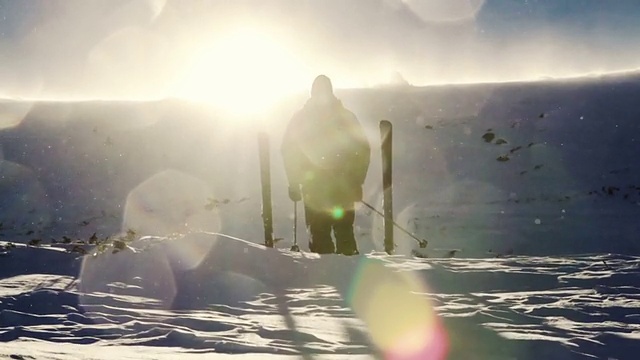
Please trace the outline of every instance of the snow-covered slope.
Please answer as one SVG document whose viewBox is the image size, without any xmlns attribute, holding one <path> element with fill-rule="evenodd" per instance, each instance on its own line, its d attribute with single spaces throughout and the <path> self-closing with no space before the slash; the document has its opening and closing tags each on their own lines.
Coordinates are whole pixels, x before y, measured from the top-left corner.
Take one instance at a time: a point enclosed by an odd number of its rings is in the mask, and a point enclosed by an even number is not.
<svg viewBox="0 0 640 360">
<path fill-rule="evenodd" d="M 597 252 L 639 253 L 636 218 L 640 209 L 640 172 L 635 158 L 640 149 L 640 109 L 636 104 L 640 76 L 553 82 L 473 85 L 427 88 L 404 88 L 345 91 L 339 95 L 367 127 L 374 148 L 378 141 L 377 121 L 389 118 L 395 125 L 395 204 L 398 221 L 432 242 L 433 247 L 462 249 L 466 256 L 484 255 L 487 251 L 545 255 Z M 188 228 L 202 228 L 256 240 L 261 238 L 260 204 L 256 133 L 263 128 L 271 132 L 276 235 L 289 241 L 292 211 L 278 150 L 284 124 L 304 99 L 300 98 L 285 104 L 266 119 L 245 120 L 221 119 L 204 107 L 177 101 L 149 103 L 63 103 L 3 104 L 5 113 L 22 115 L 19 125 L 0 132 L 4 180 L 2 212 L 4 231 L 13 235 L 35 230 L 55 237 L 70 231 L 89 237 L 94 231 L 107 236 L 124 225 L 148 233 L 156 227 L 158 235 Z M 381 248 L 379 219 L 363 210 L 359 217 L 361 247 L 366 251 Z M 365 190 L 365 198 L 378 206 L 380 199 L 379 154 L 375 151 Z M 410 241 L 398 234 L 398 252 L 410 254 Z"/>
<path fill-rule="evenodd" d="M 636 94 L 640 88 L 640 77 L 583 80 L 567 83 L 560 82 L 462 86 L 425 89 L 390 90 L 386 92 L 371 92 L 354 98 L 354 106 L 364 118 L 392 120 L 396 126 L 396 210 L 402 222 L 411 224 L 420 233 L 434 240 L 437 245 L 462 248 L 473 253 L 490 249 L 528 254 L 573 253 L 599 251 L 638 253 L 638 214 L 640 199 L 640 173 L 636 155 L 640 149 L 640 109 L 636 104 Z"/>
<path fill-rule="evenodd" d="M 357 235 L 363 256 L 353 258 L 289 253 L 293 214 L 277 149 L 286 121 L 305 99 L 300 97 L 283 104 L 270 115 L 253 121 L 219 118 L 212 109 L 176 100 L 147 103 L 123 102 L 0 102 L 0 240 L 5 240 L 0 250 L 0 357 L 49 358 L 168 358 L 196 356 L 202 352 L 264 358 L 304 353 L 308 359 L 328 355 L 393 357 L 401 347 L 416 358 L 487 359 L 551 359 L 596 358 L 632 359 L 638 348 L 638 289 L 634 286 L 639 264 L 640 171 L 636 157 L 640 150 L 640 111 L 635 98 L 640 88 L 640 77 L 633 75 L 554 82 L 473 85 L 425 88 L 405 87 L 341 91 L 338 96 L 359 116 L 376 148 L 379 119 L 390 119 L 395 125 L 394 203 L 398 222 L 431 242 L 426 250 L 417 249 L 414 241 L 396 232 L 397 256 L 383 256 L 381 219 L 363 207 L 358 212 Z M 261 129 L 271 133 L 275 229 L 279 250 L 261 248 L 260 192 L 256 135 Z M 365 187 L 365 200 L 379 206 L 381 197 L 379 152 L 373 149 L 373 161 Z M 301 230 L 299 236 L 303 250 L 307 242 Z"/>
<path fill-rule="evenodd" d="M 327 356 L 404 358 L 392 356 L 395 347 L 408 351 L 410 359 L 577 359 L 598 358 L 631 359 L 638 348 L 639 289 L 633 284 L 638 275 L 639 257 L 603 255 L 561 257 L 521 257 L 486 259 L 419 259 L 373 253 L 365 257 L 316 256 L 262 248 L 240 240 L 212 234 L 195 234 L 171 240 L 143 239 L 131 243 L 139 252 L 127 251 L 82 259 L 45 247 L 34 248 L 20 245 L 1 259 L 26 264 L 23 275 L 9 276 L 0 281 L 0 356 L 70 359 L 134 358 L 141 352 L 150 359 L 226 354 L 250 358 L 304 354 L 309 358 L 323 358 Z M 178 259 L 179 249 L 199 247 L 204 241 L 214 244 L 207 258 L 194 269 L 186 270 Z M 79 274 L 54 275 L 39 272 L 39 265 L 65 260 L 82 268 Z"/>
</svg>

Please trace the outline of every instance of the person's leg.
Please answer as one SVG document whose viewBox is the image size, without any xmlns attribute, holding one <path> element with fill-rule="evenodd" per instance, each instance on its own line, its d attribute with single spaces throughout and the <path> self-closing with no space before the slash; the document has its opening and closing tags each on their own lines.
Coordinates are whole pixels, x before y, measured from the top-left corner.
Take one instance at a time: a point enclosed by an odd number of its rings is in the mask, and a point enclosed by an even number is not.
<svg viewBox="0 0 640 360">
<path fill-rule="evenodd" d="M 355 209 L 353 204 L 351 204 L 342 208 L 342 211 L 336 211 L 336 214 L 342 216 L 333 216 L 333 227 L 336 240 L 337 253 L 345 255 L 355 255 L 359 253 L 357 247 L 353 226 L 355 218 Z"/>
<path fill-rule="evenodd" d="M 335 248 L 331 236 L 331 217 L 323 211 L 317 210 L 311 207 L 305 205 L 305 219 L 310 235 L 309 248 L 311 252 L 322 254 L 326 254 L 335 253 Z"/>
</svg>

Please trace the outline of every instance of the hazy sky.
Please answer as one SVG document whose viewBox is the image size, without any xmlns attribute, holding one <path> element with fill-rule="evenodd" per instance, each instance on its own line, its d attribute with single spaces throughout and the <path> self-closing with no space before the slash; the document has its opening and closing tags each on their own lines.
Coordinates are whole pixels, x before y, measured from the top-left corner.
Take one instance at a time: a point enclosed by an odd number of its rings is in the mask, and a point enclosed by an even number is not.
<svg viewBox="0 0 640 360">
<path fill-rule="evenodd" d="M 305 85 L 318 73 L 328 73 L 339 86 L 372 86 L 392 79 L 396 71 L 413 84 L 514 80 L 564 76 L 640 68 L 638 45 L 640 36 L 640 0 L 357 0 L 233 0 L 0 0 L 0 96 L 143 98 L 172 95 L 189 88 L 188 92 L 207 92 L 212 83 L 227 86 L 235 79 L 243 87 L 262 82 L 276 83 L 281 78 L 290 88 Z"/>
</svg>

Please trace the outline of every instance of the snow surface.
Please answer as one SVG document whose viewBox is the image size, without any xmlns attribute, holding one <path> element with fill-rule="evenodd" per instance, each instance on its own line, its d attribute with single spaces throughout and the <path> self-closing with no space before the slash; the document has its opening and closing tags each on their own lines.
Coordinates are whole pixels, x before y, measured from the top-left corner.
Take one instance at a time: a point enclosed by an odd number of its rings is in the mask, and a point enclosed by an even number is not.
<svg viewBox="0 0 640 360">
<path fill-rule="evenodd" d="M 258 122 L 219 120 L 212 109 L 174 100 L 150 103 L 0 101 L 0 271 L 0 358 L 25 359 L 181 358 L 206 357 L 289 358 L 556 359 L 633 359 L 640 348 L 640 237 L 640 173 L 637 158 L 640 148 L 640 108 L 636 105 L 640 77 L 633 75 L 558 82 L 495 84 L 423 88 L 404 87 L 343 91 L 339 95 L 364 123 L 373 144 L 377 144 L 377 120 L 388 119 L 394 123 L 394 204 L 398 222 L 429 242 L 428 249 L 419 249 L 414 241 L 397 231 L 395 256 L 383 254 L 381 219 L 363 207 L 358 211 L 357 234 L 362 256 L 352 257 L 291 253 L 292 209 L 277 148 L 286 121 L 304 99 L 292 99 Z M 271 134 L 275 228 L 278 249 L 263 248 L 256 131 L 265 129 Z M 379 152 L 375 151 L 365 187 L 365 200 L 379 207 L 381 198 Z M 301 230 L 298 237 L 304 250 L 307 240 Z"/>
</svg>

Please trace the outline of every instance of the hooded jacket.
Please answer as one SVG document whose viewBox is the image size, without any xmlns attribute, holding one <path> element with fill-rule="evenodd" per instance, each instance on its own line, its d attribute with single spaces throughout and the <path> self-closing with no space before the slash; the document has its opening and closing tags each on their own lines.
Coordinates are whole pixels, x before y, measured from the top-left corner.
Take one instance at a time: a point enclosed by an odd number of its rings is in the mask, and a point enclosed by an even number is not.
<svg viewBox="0 0 640 360">
<path fill-rule="evenodd" d="M 302 185 L 304 195 L 324 192 L 333 194 L 343 199 L 353 192 L 360 189 L 366 177 L 370 161 L 370 145 L 363 128 L 353 113 L 345 108 L 339 100 L 335 98 L 328 104 L 320 104 L 312 97 L 301 110 L 296 113 L 289 123 L 284 135 L 281 150 L 288 179 L 290 186 Z"/>
</svg>

